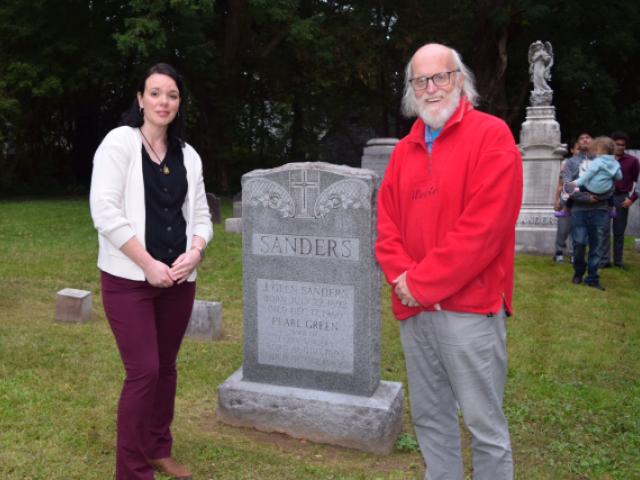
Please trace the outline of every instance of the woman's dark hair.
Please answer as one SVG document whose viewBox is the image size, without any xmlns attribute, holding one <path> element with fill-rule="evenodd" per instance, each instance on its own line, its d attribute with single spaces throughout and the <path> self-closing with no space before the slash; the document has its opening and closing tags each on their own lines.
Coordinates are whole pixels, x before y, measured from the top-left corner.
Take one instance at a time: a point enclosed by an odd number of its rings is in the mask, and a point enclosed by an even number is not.
<svg viewBox="0 0 640 480">
<path fill-rule="evenodd" d="M 178 89 L 180 96 L 180 101 L 177 115 L 169 125 L 167 132 L 167 137 L 168 149 L 174 149 L 184 147 L 184 131 L 185 103 L 183 98 L 184 88 L 182 78 L 174 67 L 166 63 L 157 63 L 149 68 L 140 83 L 137 89 L 137 93 L 143 94 L 145 89 L 146 80 L 153 74 L 160 74 L 168 76 L 174 80 Z M 120 125 L 126 125 L 134 128 L 138 128 L 142 126 L 145 121 L 136 96 L 133 101 L 130 108 L 124 112 L 121 118 Z"/>
</svg>

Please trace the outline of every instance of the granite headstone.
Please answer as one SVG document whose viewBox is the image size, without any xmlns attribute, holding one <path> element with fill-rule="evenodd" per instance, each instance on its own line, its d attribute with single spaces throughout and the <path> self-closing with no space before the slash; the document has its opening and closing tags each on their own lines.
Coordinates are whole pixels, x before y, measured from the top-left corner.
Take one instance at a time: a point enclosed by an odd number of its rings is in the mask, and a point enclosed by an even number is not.
<svg viewBox="0 0 640 480">
<path fill-rule="evenodd" d="M 212 223 L 217 224 L 221 223 L 221 214 L 220 199 L 215 194 L 211 193 L 207 193 L 206 196 L 209 209 L 211 215 L 211 219 Z"/>
<path fill-rule="evenodd" d="M 233 218 L 241 218 L 242 216 L 242 192 L 240 192 L 235 195 L 234 195 L 232 200 L 233 212 Z"/>
<path fill-rule="evenodd" d="M 380 272 L 374 257 L 376 175 L 371 171 L 321 163 L 298 163 L 267 170 L 259 170 L 243 175 L 243 264 L 244 366 L 219 388 L 218 414 L 223 420 L 233 424 L 286 433 L 293 436 L 377 452 L 389 451 L 401 426 L 402 400 L 401 383 L 380 382 Z"/>
<path fill-rule="evenodd" d="M 378 176 L 379 182 L 382 181 L 393 149 L 398 142 L 398 138 L 373 138 L 368 141 L 364 149 L 361 161 L 361 165 L 363 169 L 368 169 L 374 171 Z"/>
<path fill-rule="evenodd" d="M 231 233 L 242 234 L 242 230 L 243 220 L 242 218 L 226 218 L 225 221 L 225 232 Z"/>
<path fill-rule="evenodd" d="M 640 200 L 636 200 L 629 208 L 627 228 L 626 227 L 625 234 L 627 235 L 636 237 L 640 237 Z M 640 150 L 628 149 L 627 148 L 626 153 L 637 158 L 640 162 Z"/>
<path fill-rule="evenodd" d="M 185 335 L 189 337 L 206 340 L 221 340 L 224 336 L 222 325 L 222 304 L 219 302 L 195 300 L 187 329 Z"/>
</svg>

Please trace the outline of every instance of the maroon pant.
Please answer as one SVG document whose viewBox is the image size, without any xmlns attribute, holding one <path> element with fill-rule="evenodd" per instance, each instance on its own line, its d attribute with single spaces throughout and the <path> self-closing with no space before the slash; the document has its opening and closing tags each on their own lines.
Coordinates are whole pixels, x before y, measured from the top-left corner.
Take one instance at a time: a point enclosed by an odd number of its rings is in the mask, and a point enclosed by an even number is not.
<svg viewBox="0 0 640 480">
<path fill-rule="evenodd" d="M 105 312 L 116 341 L 126 373 L 118 407 L 117 424 L 116 480 L 148 480 L 154 478 L 153 471 L 147 460 L 171 456 L 172 439 L 170 427 L 173 418 L 177 376 L 176 369 L 176 359 L 192 310 L 195 294 L 195 282 L 187 282 L 167 288 L 157 288 L 144 281 L 135 281 L 118 277 L 102 272 L 102 296 Z"/>
</svg>

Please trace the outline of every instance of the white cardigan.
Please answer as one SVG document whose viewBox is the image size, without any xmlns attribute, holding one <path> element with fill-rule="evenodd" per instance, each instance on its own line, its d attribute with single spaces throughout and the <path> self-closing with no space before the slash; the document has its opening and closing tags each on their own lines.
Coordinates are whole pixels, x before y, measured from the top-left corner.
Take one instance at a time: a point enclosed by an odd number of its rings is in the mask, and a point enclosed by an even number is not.
<svg viewBox="0 0 640 480">
<path fill-rule="evenodd" d="M 144 186 L 142 168 L 142 140 L 139 130 L 126 126 L 122 126 L 110 131 L 101 143 L 94 156 L 94 161 L 90 194 L 90 207 L 92 218 L 99 237 L 98 269 L 119 277 L 135 280 L 146 280 L 143 270 L 121 251 L 120 247 L 134 236 L 145 246 L 145 209 Z M 182 149 L 186 171 L 188 190 L 182 210 L 186 223 L 187 251 L 190 247 L 193 235 L 198 235 L 208 243 L 212 237 L 213 233 L 203 180 L 201 160 L 197 152 L 187 143 Z M 189 276 L 188 281 L 194 281 L 196 277 L 196 270 Z"/>
</svg>

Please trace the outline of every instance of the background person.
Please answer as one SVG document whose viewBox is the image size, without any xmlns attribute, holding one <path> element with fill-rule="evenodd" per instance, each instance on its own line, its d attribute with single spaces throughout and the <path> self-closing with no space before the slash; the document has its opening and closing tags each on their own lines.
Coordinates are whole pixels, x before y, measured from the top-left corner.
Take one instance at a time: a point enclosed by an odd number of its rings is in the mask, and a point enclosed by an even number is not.
<svg viewBox="0 0 640 480">
<path fill-rule="evenodd" d="M 589 149 L 589 153 L 592 158 L 588 168 L 580 174 L 576 180 L 569 182 L 564 185 L 564 190 L 567 195 L 577 191 L 587 192 L 606 197 L 611 218 L 615 216 L 615 207 L 613 201 L 614 181 L 622 179 L 622 175 L 619 163 L 613 156 L 615 145 L 611 138 L 603 136 L 599 136 L 592 140 Z M 567 208 L 571 208 L 572 202 L 569 197 L 566 202 Z"/>
<path fill-rule="evenodd" d="M 566 161 L 566 158 L 562 161 L 558 179 L 558 183 L 555 194 L 554 205 L 554 214 L 557 219 L 554 260 L 557 264 L 564 262 L 564 252 L 568 247 L 567 239 L 569 238 L 571 231 L 571 220 L 570 213 L 566 207 L 565 201 L 561 197 L 561 193 L 563 189 L 563 173 Z M 569 158 L 579 153 L 579 149 L 578 140 L 570 142 L 571 145 Z M 569 249 L 570 262 L 573 262 L 573 256 L 572 249 Z"/>
<path fill-rule="evenodd" d="M 176 478 L 190 479 L 191 473 L 171 457 L 172 439 L 170 428 L 173 417 L 177 375 L 176 358 L 190 317 L 195 295 L 196 268 L 212 235 L 212 227 L 205 195 L 201 161 L 194 149 L 183 141 L 184 106 L 182 101 L 183 87 L 181 78 L 172 66 L 160 63 L 151 67 L 140 84 L 132 107 L 123 117 L 123 125 L 108 133 L 95 153 L 90 196 L 91 213 L 99 238 L 98 266 L 101 271 L 102 295 L 106 316 L 113 332 L 126 373 L 117 412 L 116 480 L 146 480 L 154 478 L 154 469 Z"/>
<path fill-rule="evenodd" d="M 435 43 L 418 49 L 407 66 L 402 111 L 408 116 L 418 116 L 409 134 L 396 145 L 383 179 L 378 200 L 378 233 L 376 255 L 387 280 L 395 287 L 392 296 L 393 313 L 400 322 L 400 333 L 406 360 L 412 417 L 419 444 L 427 465 L 426 479 L 462 479 L 464 474 L 456 402 L 459 406 L 472 437 L 474 479 L 480 480 L 511 479 L 513 475 L 512 454 L 508 427 L 502 405 L 507 366 L 505 318 L 512 310 L 515 228 L 522 197 L 522 161 L 511 132 L 502 120 L 473 109 L 477 96 L 472 75 L 455 50 Z"/>
<path fill-rule="evenodd" d="M 587 273 L 584 283 L 588 286 L 603 290 L 599 280 L 598 270 L 600 262 L 602 240 L 606 232 L 609 218 L 607 196 L 600 196 L 587 192 L 578 191 L 571 194 L 572 203 L 571 214 L 571 231 L 574 256 L 573 261 L 574 274 L 571 283 L 578 284 L 583 283 L 583 276 Z M 563 171 L 563 184 L 577 179 L 582 173 L 587 171 L 592 160 L 587 152 L 591 141 L 591 135 L 583 133 L 578 140 L 581 150 L 581 154 L 572 157 L 566 161 Z M 588 259 L 584 260 L 588 252 Z"/>
<path fill-rule="evenodd" d="M 624 152 L 630 139 L 624 131 L 615 131 L 610 135 L 615 144 L 614 154 L 622 172 L 622 178 L 615 182 L 615 188 L 613 199 L 617 214 L 611 221 L 613 237 L 613 266 L 624 269 L 623 259 L 624 237 L 628 221 L 629 209 L 639 196 L 634 191 L 634 183 L 637 184 L 640 171 L 640 166 L 637 158 Z M 611 267 L 611 244 L 608 230 L 603 240 L 601 267 Z"/>
</svg>

